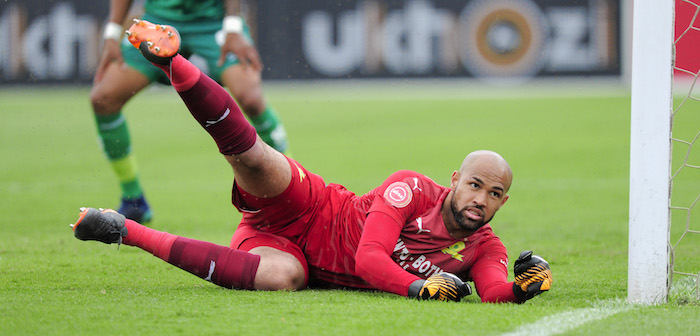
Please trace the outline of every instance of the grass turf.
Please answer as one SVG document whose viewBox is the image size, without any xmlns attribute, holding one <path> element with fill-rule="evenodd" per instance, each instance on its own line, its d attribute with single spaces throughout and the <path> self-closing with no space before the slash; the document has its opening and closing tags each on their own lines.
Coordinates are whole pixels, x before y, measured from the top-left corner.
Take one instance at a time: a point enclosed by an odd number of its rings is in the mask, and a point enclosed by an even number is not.
<svg viewBox="0 0 700 336">
<path fill-rule="evenodd" d="M 478 149 L 495 149 L 510 161 L 515 175 L 509 201 L 496 216 L 492 225 L 508 249 L 512 264 L 521 250 L 532 249 L 550 262 L 555 279 L 553 290 L 523 305 L 481 305 L 475 295 L 460 303 L 420 302 L 385 293 L 332 290 L 307 290 L 296 292 L 254 292 L 222 289 L 173 267 L 137 248 L 76 241 L 67 225 L 76 219 L 79 206 L 116 207 L 119 188 L 98 146 L 86 88 L 67 89 L 13 89 L 0 91 L 1 130 L 0 173 L 2 239 L 0 245 L 0 331 L 5 335 L 50 334 L 344 334 L 420 335 L 438 333 L 498 334 L 515 331 L 547 316 L 556 317 L 535 328 L 547 335 L 568 324 L 564 314 L 602 309 L 601 305 L 623 306 L 626 298 L 629 146 L 629 96 L 512 98 L 489 97 L 464 99 L 410 95 L 387 95 L 337 92 L 320 96 L 309 92 L 272 90 L 268 98 L 285 121 L 295 159 L 330 182 L 340 183 L 361 194 L 380 184 L 392 172 L 401 168 L 419 171 L 446 185 L 467 152 Z M 125 108 L 144 185 L 155 214 L 153 227 L 179 235 L 226 245 L 240 217 L 229 202 L 232 173 L 211 139 L 194 122 L 175 93 L 167 90 L 146 90 Z M 580 327 L 564 329 L 568 334 L 691 334 L 700 329 L 700 305 L 692 299 L 651 307 L 630 307 L 606 318 L 594 319 Z M 688 243 L 683 263 L 698 272 L 698 244 Z M 696 196 L 700 178 L 691 174 L 679 192 Z M 695 133 L 700 117 L 685 114 L 682 128 Z"/>
</svg>

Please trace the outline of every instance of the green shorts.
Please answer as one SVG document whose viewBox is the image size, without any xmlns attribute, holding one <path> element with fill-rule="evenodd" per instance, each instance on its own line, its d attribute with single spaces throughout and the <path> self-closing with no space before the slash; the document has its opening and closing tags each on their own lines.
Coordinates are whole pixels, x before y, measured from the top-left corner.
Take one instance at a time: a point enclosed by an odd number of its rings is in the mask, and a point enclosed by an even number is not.
<svg viewBox="0 0 700 336">
<path fill-rule="evenodd" d="M 189 59 L 205 73 L 221 84 L 221 77 L 223 70 L 240 62 L 232 52 L 228 54 L 223 65 L 217 65 L 220 55 L 220 44 L 216 41 L 218 32 L 222 44 L 224 36 L 221 30 L 222 24 L 221 20 L 213 21 L 175 22 L 162 19 L 145 13 L 142 18 L 154 23 L 170 25 L 177 29 L 181 37 L 181 45 L 180 54 Z M 156 81 L 166 84 L 170 83 L 162 70 L 154 66 L 141 55 L 140 51 L 135 48 L 124 38 L 121 46 L 123 56 L 126 63 L 143 74 L 152 82 Z M 252 43 L 248 25 L 244 24 L 244 35 L 252 45 Z"/>
</svg>

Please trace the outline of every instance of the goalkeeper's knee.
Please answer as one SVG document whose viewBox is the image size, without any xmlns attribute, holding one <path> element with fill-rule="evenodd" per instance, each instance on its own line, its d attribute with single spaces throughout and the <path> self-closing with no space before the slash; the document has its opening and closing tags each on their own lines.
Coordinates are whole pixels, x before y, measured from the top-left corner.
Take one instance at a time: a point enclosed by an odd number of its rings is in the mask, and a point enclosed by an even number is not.
<svg viewBox="0 0 700 336">
<path fill-rule="evenodd" d="M 454 274 L 444 272 L 439 274 L 435 274 L 425 280 L 417 280 L 413 282 L 409 288 L 408 296 L 414 298 L 426 300 L 430 299 L 444 301 L 459 301 L 464 297 L 471 294 L 472 290 L 469 284 L 464 282 Z"/>
</svg>

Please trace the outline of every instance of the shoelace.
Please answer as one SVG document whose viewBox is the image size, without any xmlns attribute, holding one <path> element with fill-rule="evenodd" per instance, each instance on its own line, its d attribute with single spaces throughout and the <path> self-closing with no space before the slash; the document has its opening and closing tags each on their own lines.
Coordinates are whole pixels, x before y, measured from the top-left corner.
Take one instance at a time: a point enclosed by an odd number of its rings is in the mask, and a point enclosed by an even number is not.
<svg viewBox="0 0 700 336">
<path fill-rule="evenodd" d="M 116 230 L 115 230 L 108 232 L 111 234 L 118 234 L 117 249 L 119 250 L 121 243 L 122 245 L 123 240 L 123 236 L 122 236 L 120 231 Z"/>
</svg>

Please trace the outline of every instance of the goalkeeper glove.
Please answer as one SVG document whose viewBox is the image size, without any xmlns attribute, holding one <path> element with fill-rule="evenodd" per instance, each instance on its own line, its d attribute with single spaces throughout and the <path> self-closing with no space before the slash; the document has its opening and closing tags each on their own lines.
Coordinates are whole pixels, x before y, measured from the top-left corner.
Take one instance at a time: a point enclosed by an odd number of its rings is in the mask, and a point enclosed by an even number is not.
<svg viewBox="0 0 700 336">
<path fill-rule="evenodd" d="M 430 299 L 442 301 L 459 301 L 464 297 L 471 294 L 472 290 L 469 284 L 464 282 L 455 275 L 450 273 L 442 272 L 444 273 L 435 274 L 431 276 L 426 280 L 416 280 L 410 285 L 408 295 L 410 297 L 426 300 Z"/>
<path fill-rule="evenodd" d="M 553 280 L 550 268 L 548 262 L 538 255 L 533 255 L 532 251 L 522 251 L 519 257 L 515 262 L 514 267 L 515 281 L 513 285 L 513 291 L 516 297 L 521 301 L 526 301 L 541 293 L 550 289 Z"/>
</svg>

